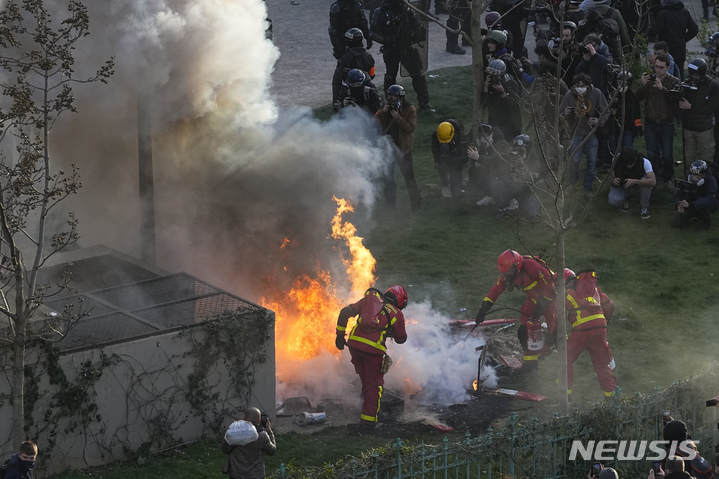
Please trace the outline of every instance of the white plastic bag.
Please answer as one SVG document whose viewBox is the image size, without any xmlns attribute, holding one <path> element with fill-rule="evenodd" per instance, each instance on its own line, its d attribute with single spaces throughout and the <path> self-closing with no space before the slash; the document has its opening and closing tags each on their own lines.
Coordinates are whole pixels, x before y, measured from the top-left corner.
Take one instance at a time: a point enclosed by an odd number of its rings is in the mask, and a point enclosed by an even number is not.
<svg viewBox="0 0 719 479">
<path fill-rule="evenodd" d="M 231 446 L 243 446 L 248 444 L 257 440 L 259 435 L 254 425 L 248 421 L 244 420 L 239 420 L 232 423 L 227 430 L 225 436 L 225 441 Z"/>
</svg>

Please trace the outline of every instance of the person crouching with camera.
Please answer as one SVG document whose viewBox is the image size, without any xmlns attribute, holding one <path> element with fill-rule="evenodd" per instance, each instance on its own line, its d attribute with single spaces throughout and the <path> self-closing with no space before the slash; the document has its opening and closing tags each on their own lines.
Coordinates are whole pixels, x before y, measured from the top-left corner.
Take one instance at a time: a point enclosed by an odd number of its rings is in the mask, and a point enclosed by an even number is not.
<svg viewBox="0 0 719 479">
<path fill-rule="evenodd" d="M 650 161 L 644 157 L 640 152 L 631 147 L 625 147 L 616 161 L 610 180 L 611 187 L 608 198 L 609 204 L 626 212 L 630 211 L 629 197 L 633 194 L 639 196 L 640 208 L 640 218 L 645 219 L 650 219 L 649 206 L 652 188 L 656 185 L 656 177 Z"/>
<path fill-rule="evenodd" d="M 698 218 L 700 228 L 708 229 L 711 224 L 711 214 L 717 210 L 718 203 L 716 196 L 718 188 L 716 180 L 707 163 L 702 160 L 696 160 L 691 165 L 689 174 L 685 180 L 677 180 L 678 191 L 675 200 L 677 213 L 670 226 L 674 228 L 681 228 L 694 218 Z"/>
<path fill-rule="evenodd" d="M 240 426 L 232 437 L 229 430 L 222 441 L 221 450 L 228 455 L 222 472 L 228 475 L 230 479 L 262 479 L 266 478 L 263 454 L 270 456 L 276 454 L 276 443 L 269 418 L 261 413 L 259 409 L 252 407 L 245 410 L 244 421 L 236 421 L 239 426 L 246 425 L 250 430 L 253 425 L 256 431 L 249 431 L 250 435 L 248 439 L 243 438 L 248 435 L 247 431 L 243 431 Z"/>
</svg>

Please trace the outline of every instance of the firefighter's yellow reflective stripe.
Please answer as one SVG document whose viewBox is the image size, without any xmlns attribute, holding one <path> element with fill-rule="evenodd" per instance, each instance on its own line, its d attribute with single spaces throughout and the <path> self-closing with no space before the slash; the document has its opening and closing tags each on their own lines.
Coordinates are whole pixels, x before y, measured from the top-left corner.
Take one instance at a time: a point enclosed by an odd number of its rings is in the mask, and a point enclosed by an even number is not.
<svg viewBox="0 0 719 479">
<path fill-rule="evenodd" d="M 494 304 L 494 300 L 493 302 L 489 297 L 485 297 L 483 301 L 487 301 L 493 304 Z"/>
<path fill-rule="evenodd" d="M 603 313 L 592 315 L 582 318 L 581 313 L 581 309 L 576 301 L 571 295 L 567 295 L 567 298 L 571 303 L 573 307 L 576 311 L 575 311 L 577 319 L 572 325 L 573 328 L 580 325 L 593 320 L 602 318 L 603 320 L 604 316 Z"/>
<path fill-rule="evenodd" d="M 370 422 L 377 422 L 377 417 L 368 416 L 363 414 L 361 414 L 361 420 L 367 421 Z"/>
<path fill-rule="evenodd" d="M 524 358 L 525 361 L 534 360 L 538 360 L 538 356 L 537 355 L 531 356 L 525 355 Z"/>
<path fill-rule="evenodd" d="M 395 325 L 393 324 L 397 321 L 397 317 L 392 317 L 390 320 L 389 324 L 390 326 Z"/>
<path fill-rule="evenodd" d="M 601 318 L 604 319 L 604 315 L 601 313 L 593 315 L 583 318 L 579 319 L 574 323 L 573 323 L 572 327 L 575 327 L 590 321 Z"/>
<path fill-rule="evenodd" d="M 604 393 L 605 397 L 614 397 L 616 395 L 615 391 L 607 392 L 606 390 Z"/>
<path fill-rule="evenodd" d="M 568 293 L 567 298 L 571 303 L 573 307 L 575 310 L 579 308 L 578 304 L 570 294 L 569 295 Z"/>
<path fill-rule="evenodd" d="M 383 395 L 383 386 L 379 386 L 378 389 L 379 394 L 378 396 L 377 407 L 375 415 L 375 419 L 376 421 L 376 416 L 379 414 L 381 399 Z"/>
<path fill-rule="evenodd" d="M 533 288 L 534 287 L 538 284 L 538 281 L 534 281 L 534 282 L 530 284 L 530 285 L 525 288 L 519 288 L 523 291 L 527 291 Z"/>
<path fill-rule="evenodd" d="M 339 324 L 336 328 L 337 331 L 345 332 L 346 330 L 346 326 L 339 326 Z"/>
<path fill-rule="evenodd" d="M 572 389 L 567 389 L 567 394 L 570 395 L 572 394 Z"/>
<path fill-rule="evenodd" d="M 371 346 L 376 348 L 381 351 L 385 352 L 386 348 L 379 343 L 359 336 L 355 336 L 351 332 L 348 340 L 354 340 Z M 380 342 L 384 337 L 384 333 L 380 336 Z"/>
</svg>

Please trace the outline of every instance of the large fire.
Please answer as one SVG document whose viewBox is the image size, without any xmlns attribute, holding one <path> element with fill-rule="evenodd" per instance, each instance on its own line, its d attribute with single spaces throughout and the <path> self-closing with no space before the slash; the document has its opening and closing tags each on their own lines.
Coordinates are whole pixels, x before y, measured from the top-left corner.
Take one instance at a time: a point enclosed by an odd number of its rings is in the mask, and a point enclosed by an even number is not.
<svg viewBox="0 0 719 479">
<path fill-rule="evenodd" d="M 294 280 L 290 291 L 275 291 L 267 295 L 273 299 L 262 298 L 259 304 L 276 312 L 276 348 L 277 374 L 280 379 L 287 370 L 289 363 L 308 360 L 317 356 L 324 350 L 338 353 L 334 347 L 336 319 L 340 309 L 349 303 L 357 300 L 362 292 L 375 283 L 374 270 L 376 262 L 370 251 L 362 244 L 363 238 L 357 236 L 356 227 L 342 218 L 343 214 L 354 211 L 350 202 L 344 199 L 333 198 L 337 204 L 337 211 L 331 223 L 332 227 L 331 238 L 343 241 L 349 251 L 349 255 L 341 253 L 344 248 L 337 248 L 353 291 L 339 298 L 331 274 L 319 264 L 315 276 L 302 275 Z M 277 249 L 283 249 L 294 240 L 285 237 Z"/>
</svg>

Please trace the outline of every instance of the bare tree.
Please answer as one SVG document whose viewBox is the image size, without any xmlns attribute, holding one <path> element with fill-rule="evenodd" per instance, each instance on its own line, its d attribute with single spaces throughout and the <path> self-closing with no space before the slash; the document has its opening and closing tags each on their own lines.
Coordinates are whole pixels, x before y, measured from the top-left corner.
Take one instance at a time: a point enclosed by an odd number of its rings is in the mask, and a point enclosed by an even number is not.
<svg viewBox="0 0 719 479">
<path fill-rule="evenodd" d="M 59 292 L 68 286 L 72 275 L 64 274 L 57 285 L 43 284 L 38 279 L 39 270 L 51 256 L 79 239 L 76 219 L 71 212 L 65 227 L 58 231 L 48 232 L 49 214 L 62 200 L 77 192 L 81 185 L 78 169 L 73 165 L 69 172 L 53 168 L 49 145 L 51 128 L 63 113 L 75 111 L 73 85 L 100 81 L 104 83 L 113 73 L 113 59 L 109 60 L 91 76 L 80 79 L 74 78 L 75 44 L 88 35 L 89 19 L 86 6 L 73 0 L 67 1 L 65 15 L 54 17 L 42 0 L 25 0 L 20 4 L 10 0 L 0 12 L 0 59 L 2 94 L 0 106 L 0 249 L 2 253 L 0 269 L 0 313 L 8 319 L 7 327 L 0 331 L 0 344 L 11 351 L 11 389 L 9 397 L 13 407 L 12 439 L 16 444 L 24 440 L 24 372 L 27 345 L 34 339 L 56 340 L 63 337 L 71 326 L 85 313 L 68 309 L 50 321 L 34 322 L 33 317 L 47 296 Z"/>
</svg>

